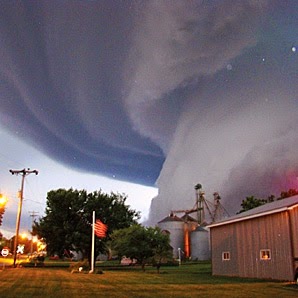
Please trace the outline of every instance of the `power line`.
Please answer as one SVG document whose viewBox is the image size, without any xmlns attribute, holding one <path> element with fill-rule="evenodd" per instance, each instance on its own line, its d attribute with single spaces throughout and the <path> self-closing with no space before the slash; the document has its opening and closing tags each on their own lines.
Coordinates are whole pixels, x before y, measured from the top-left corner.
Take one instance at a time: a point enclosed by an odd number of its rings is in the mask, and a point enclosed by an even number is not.
<svg viewBox="0 0 298 298">
<path fill-rule="evenodd" d="M 39 216 L 37 214 L 40 212 L 30 211 L 29 210 L 29 214 L 32 219 L 31 232 L 31 244 L 30 253 L 31 257 L 33 253 L 33 225 L 35 217 Z"/>
<path fill-rule="evenodd" d="M 32 226 L 35 218 L 35 217 L 39 216 L 37 214 L 40 212 L 33 211 L 29 211 L 29 216 L 32 217 Z"/>
</svg>

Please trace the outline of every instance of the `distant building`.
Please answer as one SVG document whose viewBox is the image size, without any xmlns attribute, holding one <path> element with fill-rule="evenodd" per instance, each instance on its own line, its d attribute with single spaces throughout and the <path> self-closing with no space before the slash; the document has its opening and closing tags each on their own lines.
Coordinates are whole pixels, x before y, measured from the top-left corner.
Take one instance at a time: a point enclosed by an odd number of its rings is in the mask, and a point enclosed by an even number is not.
<svg viewBox="0 0 298 298">
<path fill-rule="evenodd" d="M 289 198 L 272 202 L 239 214 L 220 222 L 209 225 L 210 232 L 212 267 L 212 274 L 253 278 L 264 278 L 280 280 L 293 280 L 298 267 L 298 196 L 294 196 Z"/>
<path fill-rule="evenodd" d="M 158 227 L 170 236 L 170 243 L 173 249 L 173 254 L 176 259 L 179 255 L 183 258 L 189 258 L 193 260 L 210 260 L 210 251 L 209 230 L 206 226 L 207 222 L 216 222 L 228 214 L 220 202 L 221 199 L 218 192 L 213 193 L 214 203 L 212 203 L 205 199 L 205 194 L 200 183 L 195 186 L 196 194 L 195 206 L 191 209 L 179 210 L 172 210 L 169 216 L 158 222 Z M 197 220 L 188 214 L 196 213 Z M 175 213 L 184 213 L 183 217 L 178 217 Z"/>
<path fill-rule="evenodd" d="M 173 249 L 173 256 L 177 259 L 179 255 L 178 251 L 180 250 L 182 258 L 190 258 L 194 260 L 210 260 L 209 233 L 205 228 L 198 226 L 198 221 L 188 215 L 185 215 L 181 217 L 176 216 L 175 214 L 171 213 L 171 214 L 159 222 L 158 223 L 159 228 L 170 236 L 170 243 Z"/>
</svg>

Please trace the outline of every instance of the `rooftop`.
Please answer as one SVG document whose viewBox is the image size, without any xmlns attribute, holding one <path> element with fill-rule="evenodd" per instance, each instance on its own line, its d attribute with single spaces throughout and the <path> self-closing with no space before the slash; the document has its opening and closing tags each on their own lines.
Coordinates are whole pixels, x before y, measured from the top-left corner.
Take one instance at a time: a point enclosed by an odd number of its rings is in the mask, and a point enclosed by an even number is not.
<svg viewBox="0 0 298 298">
<path fill-rule="evenodd" d="M 196 222 L 198 221 L 189 215 L 187 214 L 184 215 L 180 218 L 185 222 Z"/>
<path fill-rule="evenodd" d="M 227 218 L 224 220 L 208 225 L 210 228 L 231 223 L 245 220 L 271 214 L 285 211 L 295 207 L 298 206 L 298 195 L 295 196 L 279 200 L 269 203 L 267 203 L 263 205 L 238 214 L 234 216 Z"/>
<path fill-rule="evenodd" d="M 168 222 L 172 222 L 170 221 L 174 222 L 172 221 L 182 222 L 183 220 L 179 217 L 172 213 L 171 214 L 160 221 L 157 223 Z"/>
</svg>

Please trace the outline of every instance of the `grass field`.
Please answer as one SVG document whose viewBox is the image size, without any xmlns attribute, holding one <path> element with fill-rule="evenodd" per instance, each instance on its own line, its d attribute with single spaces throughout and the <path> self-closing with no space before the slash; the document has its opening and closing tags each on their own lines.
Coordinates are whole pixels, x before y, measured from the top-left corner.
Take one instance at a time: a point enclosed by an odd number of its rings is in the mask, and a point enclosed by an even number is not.
<svg viewBox="0 0 298 298">
<path fill-rule="evenodd" d="M 101 268 L 104 274 L 73 273 L 67 268 L 52 267 L 36 268 L 11 268 L 7 267 L 3 270 L 0 269 L 0 297 L 94 297 L 174 297 L 178 298 L 187 297 L 298 297 L 298 287 L 294 284 L 278 282 L 272 282 L 238 278 L 216 277 L 212 276 L 210 264 L 197 264 L 193 265 L 183 265 L 179 267 L 165 267 L 161 269 L 161 274 L 157 274 L 154 268 L 148 268 L 145 273 L 138 268 L 126 268 L 119 270 L 108 268 Z"/>
</svg>

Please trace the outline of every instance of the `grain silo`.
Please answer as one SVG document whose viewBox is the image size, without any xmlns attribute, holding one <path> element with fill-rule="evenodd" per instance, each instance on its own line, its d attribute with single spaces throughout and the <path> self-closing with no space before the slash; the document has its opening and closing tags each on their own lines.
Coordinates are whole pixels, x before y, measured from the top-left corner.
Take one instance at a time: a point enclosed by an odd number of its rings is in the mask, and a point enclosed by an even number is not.
<svg viewBox="0 0 298 298">
<path fill-rule="evenodd" d="M 173 249 L 173 256 L 178 259 L 178 248 L 183 250 L 184 248 L 184 221 L 180 218 L 172 213 L 171 214 L 159 222 L 158 223 L 158 227 L 163 231 L 170 234 L 170 243 Z"/>
<path fill-rule="evenodd" d="M 174 257 L 177 257 L 179 247 L 181 249 L 183 257 L 201 260 L 209 260 L 211 256 L 209 241 L 209 231 L 203 227 L 208 223 L 213 223 L 221 219 L 227 212 L 220 203 L 220 195 L 216 192 L 213 194 L 214 198 L 214 204 L 205 199 L 205 193 L 202 189 L 202 185 L 198 183 L 195 187 L 196 193 L 196 201 L 194 206 L 192 209 L 172 210 L 170 215 L 159 222 L 158 225 L 162 231 L 169 233 L 171 246 L 173 247 L 173 251 Z M 177 213 L 184 213 L 184 216 L 180 217 L 174 215 Z M 189 215 L 195 212 L 197 219 L 195 219 Z"/>
<path fill-rule="evenodd" d="M 191 259 L 194 260 L 210 260 L 211 256 L 210 250 L 209 231 L 205 228 L 201 226 L 199 226 L 193 231 L 192 231 L 190 236 L 191 238 Z"/>
</svg>

